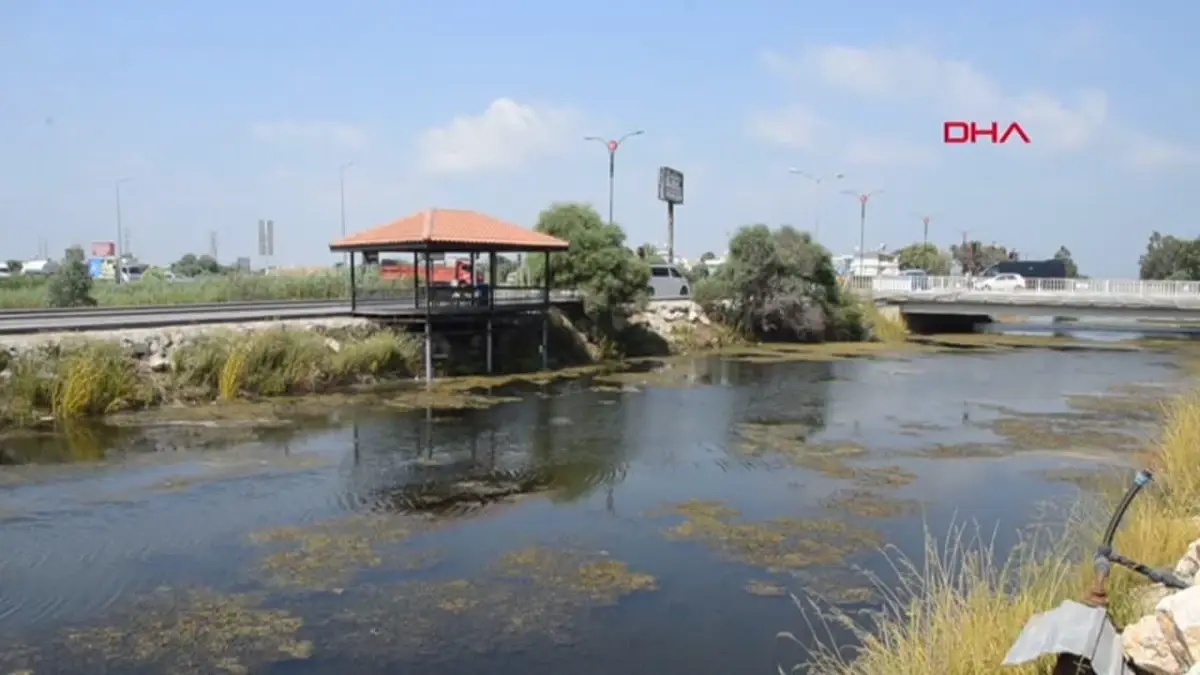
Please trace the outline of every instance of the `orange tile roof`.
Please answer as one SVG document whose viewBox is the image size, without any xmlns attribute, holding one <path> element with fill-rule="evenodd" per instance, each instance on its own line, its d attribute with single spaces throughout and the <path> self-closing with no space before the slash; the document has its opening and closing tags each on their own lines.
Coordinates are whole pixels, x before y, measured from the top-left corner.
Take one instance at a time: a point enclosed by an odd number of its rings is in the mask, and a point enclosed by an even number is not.
<svg viewBox="0 0 1200 675">
<path fill-rule="evenodd" d="M 386 249 L 387 246 L 396 246 L 397 250 L 422 249 L 429 247 L 451 251 L 457 245 L 470 249 L 488 249 L 527 251 L 560 250 L 568 248 L 568 241 L 521 227 L 487 215 L 472 211 L 448 209 L 428 209 L 393 222 L 352 235 L 330 244 L 331 250 Z"/>
</svg>

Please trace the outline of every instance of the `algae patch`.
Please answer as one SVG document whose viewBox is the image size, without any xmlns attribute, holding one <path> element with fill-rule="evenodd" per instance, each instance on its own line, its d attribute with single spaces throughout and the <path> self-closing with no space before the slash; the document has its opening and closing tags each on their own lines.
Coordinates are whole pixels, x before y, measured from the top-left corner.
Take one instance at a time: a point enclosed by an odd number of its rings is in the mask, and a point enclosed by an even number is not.
<svg viewBox="0 0 1200 675">
<path fill-rule="evenodd" d="M 214 673 L 246 673 L 260 670 L 272 663 L 310 657 L 314 648 L 310 642 L 296 639 L 303 620 L 285 611 L 261 609 L 257 598 L 247 595 L 224 595 L 208 590 L 175 591 L 164 589 L 137 599 L 110 624 L 65 630 L 59 640 L 35 652 L 6 649 L 0 660 L 0 669 L 51 667 L 45 672 L 127 672 L 131 670 L 177 673 L 183 675 L 208 675 Z"/>
<path fill-rule="evenodd" d="M 773 457 L 782 459 L 792 466 L 817 472 L 833 478 L 844 479 L 855 478 L 861 469 L 852 466 L 849 461 L 867 454 L 866 449 L 859 445 L 848 443 L 818 443 L 808 440 L 813 431 L 811 426 L 800 422 L 774 421 L 759 421 L 740 424 L 736 430 L 741 440 L 738 449 L 743 456 L 754 458 Z"/>
<path fill-rule="evenodd" d="M 497 570 L 502 577 L 529 580 L 540 586 L 549 587 L 561 592 L 585 596 L 596 602 L 613 603 L 622 596 L 636 591 L 657 590 L 657 581 L 652 575 L 630 571 L 624 562 L 602 556 L 597 559 L 583 559 L 576 553 L 541 547 L 531 547 L 505 554 L 498 563 Z"/>
<path fill-rule="evenodd" d="M 487 579 L 410 580 L 384 587 L 368 587 L 354 608 L 332 614 L 323 626 L 332 638 L 332 648 L 360 656 L 375 654 L 395 658 L 407 654 L 433 654 L 464 646 L 477 653 L 517 649 L 541 643 L 570 644 L 578 636 L 577 624 L 587 607 L 612 604 L 631 593 L 657 590 L 657 581 L 653 576 L 630 570 L 626 564 L 602 553 L 534 547 L 507 553 L 489 567 Z"/>
<path fill-rule="evenodd" d="M 387 557 L 384 547 L 404 543 L 417 532 L 420 524 L 415 520 L 392 515 L 370 515 L 341 518 L 306 527 L 290 526 L 256 533 L 250 536 L 254 543 L 284 548 L 262 559 L 259 571 L 271 584 L 315 590 L 337 590 L 349 584 L 359 572 L 365 569 L 387 567 L 395 571 L 410 571 L 431 566 L 439 561 L 436 554 L 428 551 L 398 553 Z"/>
<path fill-rule="evenodd" d="M 738 511 L 719 502 L 694 500 L 670 506 L 669 512 L 686 517 L 684 521 L 668 529 L 665 533 L 669 539 L 699 541 L 726 558 L 778 572 L 818 565 L 840 564 L 848 556 L 882 544 L 882 536 L 878 531 L 852 525 L 835 519 L 812 519 L 782 517 L 760 522 L 743 522 Z"/>
<path fill-rule="evenodd" d="M 853 489 L 838 491 L 824 503 L 826 508 L 843 512 L 853 516 L 869 518 L 887 518 L 907 516 L 919 512 L 920 504 L 913 500 L 898 499 L 886 497 L 870 490 Z"/>
<path fill-rule="evenodd" d="M 781 597 L 787 594 L 786 588 L 780 584 L 768 581 L 760 580 L 750 580 L 744 587 L 745 591 L 750 594 L 762 597 Z"/>
</svg>

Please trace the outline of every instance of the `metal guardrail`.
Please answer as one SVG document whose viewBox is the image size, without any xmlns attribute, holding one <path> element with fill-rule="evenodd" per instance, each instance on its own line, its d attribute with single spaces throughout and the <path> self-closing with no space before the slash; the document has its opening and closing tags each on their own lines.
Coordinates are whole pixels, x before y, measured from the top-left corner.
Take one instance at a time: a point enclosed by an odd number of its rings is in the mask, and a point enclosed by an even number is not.
<svg viewBox="0 0 1200 675">
<path fill-rule="evenodd" d="M 852 290 L 869 293 L 876 297 L 885 298 L 891 294 L 909 296 L 925 293 L 943 293 L 950 292 L 1035 294 L 1085 298 L 1107 297 L 1112 298 L 1200 298 L 1200 281 L 1129 280 L 1119 279 L 1024 279 L 1024 285 L 1017 288 L 989 288 L 986 279 L 957 276 L 901 276 L 849 277 L 845 283 Z"/>
<path fill-rule="evenodd" d="M 0 321 L 7 319 L 33 319 L 37 317 L 91 317 L 142 316 L 176 314 L 229 313 L 258 311 L 268 314 L 275 309 L 293 312 L 305 310 L 328 310 L 344 308 L 348 313 L 351 301 L 347 299 L 240 301 L 159 305 L 104 306 L 67 308 L 36 308 L 0 309 Z M 541 299 L 541 290 L 499 288 L 496 293 L 496 303 L 500 304 Z M 358 306 L 394 305 L 414 302 L 412 296 L 398 295 L 392 299 L 375 298 L 358 300 Z M 568 290 L 556 290 L 551 292 L 551 301 L 556 302 L 567 302 L 582 297 L 578 291 Z"/>
<path fill-rule="evenodd" d="M 348 317 L 352 314 L 349 300 L 277 301 L 131 307 L 95 307 L 89 308 L 0 312 L 0 334 L 14 335 L 44 332 L 116 330 L 138 328 L 158 328 L 176 325 L 234 323 L 279 320 L 294 320 Z M 358 309 L 368 311 L 374 308 L 401 313 L 416 313 L 420 312 L 413 298 L 400 297 L 390 300 L 382 299 L 358 302 Z M 498 289 L 495 305 L 507 305 L 538 302 L 542 291 L 532 292 L 526 289 Z M 581 296 L 577 291 L 552 291 L 550 301 L 558 303 L 574 301 Z M 454 309 L 452 305 L 436 306 L 438 311 Z"/>
</svg>

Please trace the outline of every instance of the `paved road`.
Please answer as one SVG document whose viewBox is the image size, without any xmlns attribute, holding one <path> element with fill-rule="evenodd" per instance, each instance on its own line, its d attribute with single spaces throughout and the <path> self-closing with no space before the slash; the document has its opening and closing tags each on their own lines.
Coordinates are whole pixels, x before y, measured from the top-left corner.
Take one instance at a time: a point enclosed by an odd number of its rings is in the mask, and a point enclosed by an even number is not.
<svg viewBox="0 0 1200 675">
<path fill-rule="evenodd" d="M 44 332 L 115 330 L 126 328 L 149 328 L 193 324 L 236 323 L 277 320 L 319 319 L 351 316 L 349 301 L 340 300 L 330 301 L 288 301 L 221 303 L 195 305 L 123 307 L 100 307 L 96 308 L 0 311 L 0 334 L 18 334 Z M 374 314 L 399 314 L 416 310 L 413 300 L 359 301 L 357 309 Z M 497 298 L 497 305 L 536 304 L 540 301 L 535 295 Z M 558 303 L 575 301 L 571 293 L 555 293 L 551 300 Z"/>
</svg>

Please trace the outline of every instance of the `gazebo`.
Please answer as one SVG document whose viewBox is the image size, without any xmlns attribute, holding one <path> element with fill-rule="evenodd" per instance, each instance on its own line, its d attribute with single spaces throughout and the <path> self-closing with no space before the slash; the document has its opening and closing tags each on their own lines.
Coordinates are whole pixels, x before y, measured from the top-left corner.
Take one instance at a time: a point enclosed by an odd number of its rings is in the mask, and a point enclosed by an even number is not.
<svg viewBox="0 0 1200 675">
<path fill-rule="evenodd" d="M 459 317 L 483 314 L 486 318 L 487 373 L 493 372 L 493 318 L 498 308 L 516 313 L 540 309 L 542 322 L 542 368 L 548 368 L 548 312 L 551 305 L 551 252 L 565 250 L 570 246 L 567 241 L 541 233 L 474 211 L 432 208 L 344 238 L 331 244 L 330 251 L 347 253 L 351 294 L 351 311 L 357 315 L 415 319 L 424 325 L 425 369 L 428 383 L 433 380 L 432 323 L 437 317 Z M 500 287 L 497 278 L 497 253 L 540 253 L 545 254 L 545 273 L 542 287 Z M 389 285 L 378 292 L 368 288 L 365 299 L 360 291 L 356 270 L 356 254 L 361 254 L 364 266 L 376 266 L 382 278 L 400 281 L 412 280 L 411 293 L 400 288 L 403 284 Z M 381 258 L 384 253 L 412 253 L 411 265 Z M 440 262 L 448 254 L 468 254 L 468 261 L 459 260 L 450 266 Z M 478 257 L 485 252 L 488 257 L 486 278 L 477 271 Z"/>
</svg>

